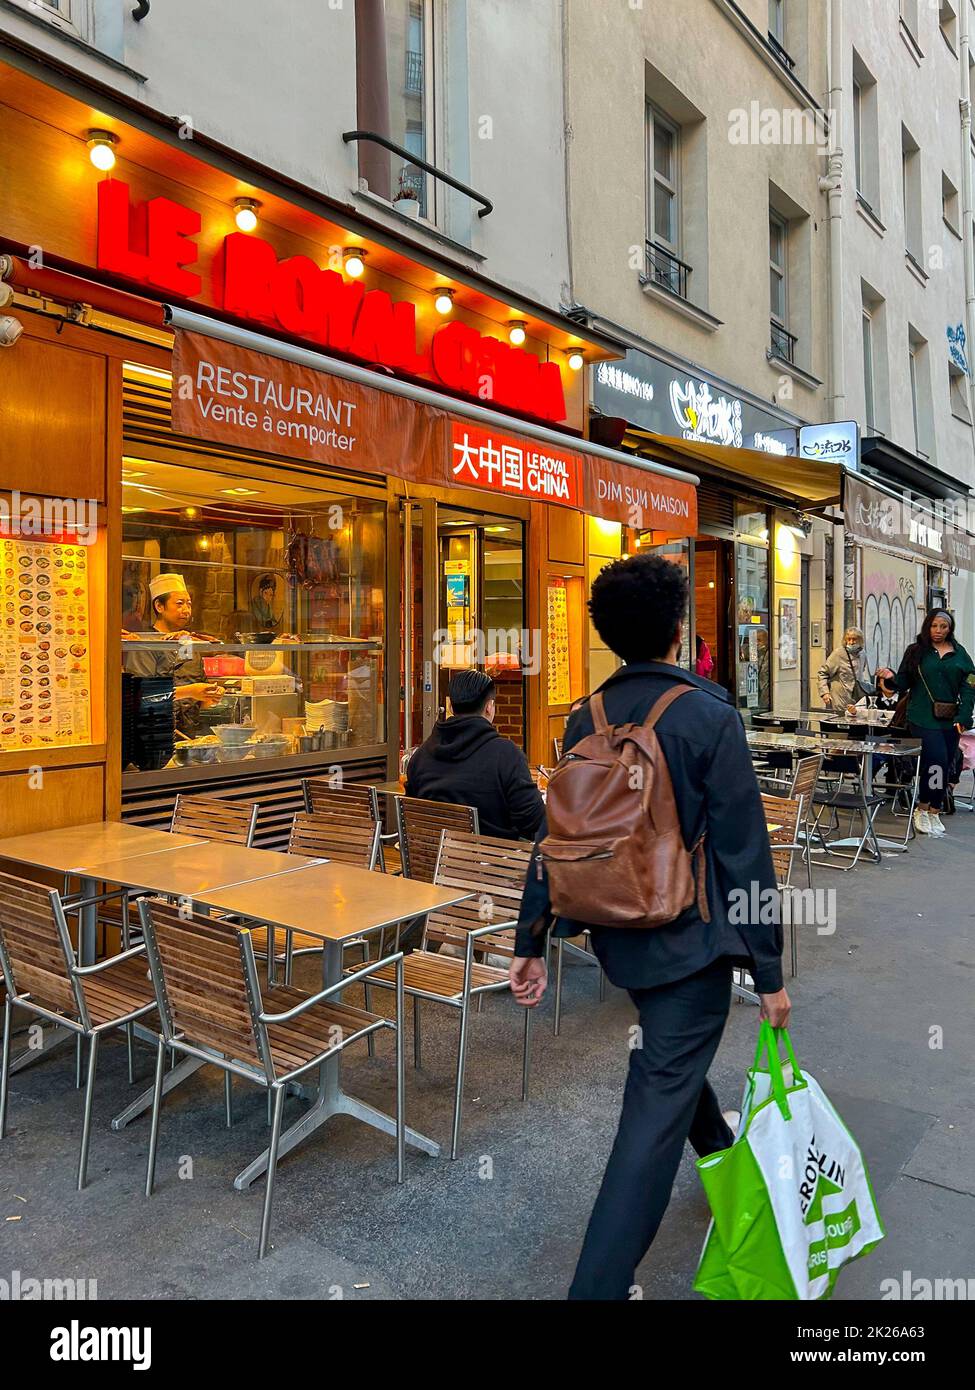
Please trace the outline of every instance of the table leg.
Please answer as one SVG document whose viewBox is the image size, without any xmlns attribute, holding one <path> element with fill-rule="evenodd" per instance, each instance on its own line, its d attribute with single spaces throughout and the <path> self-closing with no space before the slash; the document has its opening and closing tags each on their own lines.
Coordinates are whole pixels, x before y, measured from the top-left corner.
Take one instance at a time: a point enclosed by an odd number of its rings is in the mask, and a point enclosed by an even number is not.
<svg viewBox="0 0 975 1390">
<path fill-rule="evenodd" d="M 320 1065 L 318 1097 L 307 1112 L 281 1136 L 278 1151 L 279 1159 L 291 1151 L 336 1114 L 349 1115 L 390 1135 L 396 1135 L 396 1118 L 342 1091 L 339 1077 L 340 1053 L 336 1052 Z M 342 942 L 326 942 L 323 954 L 323 987 L 330 987 L 342 978 Z M 266 1149 L 235 1178 L 234 1188 L 244 1190 L 267 1170 L 268 1150 Z M 440 1154 L 440 1145 L 422 1134 L 406 1127 L 406 1143 L 434 1157 Z"/>
</svg>

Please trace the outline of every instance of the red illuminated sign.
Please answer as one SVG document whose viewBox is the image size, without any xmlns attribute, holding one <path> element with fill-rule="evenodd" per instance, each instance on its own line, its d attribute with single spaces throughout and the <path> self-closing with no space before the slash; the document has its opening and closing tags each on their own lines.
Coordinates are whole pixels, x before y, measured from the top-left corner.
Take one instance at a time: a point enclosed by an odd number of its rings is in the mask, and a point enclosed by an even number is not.
<svg viewBox="0 0 975 1390">
<path fill-rule="evenodd" d="M 578 454 L 565 452 L 538 442 L 517 438 L 483 429 L 452 419 L 452 453 L 448 480 L 457 486 L 472 486 L 570 506 L 581 509 L 583 505 L 583 458 Z"/>
<path fill-rule="evenodd" d="M 377 363 L 412 376 L 428 377 L 447 388 L 482 401 L 554 422 L 564 421 L 566 412 L 560 367 L 455 320 L 434 332 L 425 351 L 419 346 L 414 303 L 394 300 L 384 289 L 369 290 L 301 254 L 279 260 L 273 246 L 259 237 L 235 232 L 225 237 L 218 258 L 215 289 L 218 306 L 240 318 L 255 321 L 369 363 Z M 193 238 L 201 229 L 200 214 L 161 196 L 132 208 L 126 183 L 106 178 L 98 189 L 97 266 L 135 281 L 189 300 L 200 294 L 201 276 L 184 268 L 198 260 L 198 249 Z"/>
</svg>

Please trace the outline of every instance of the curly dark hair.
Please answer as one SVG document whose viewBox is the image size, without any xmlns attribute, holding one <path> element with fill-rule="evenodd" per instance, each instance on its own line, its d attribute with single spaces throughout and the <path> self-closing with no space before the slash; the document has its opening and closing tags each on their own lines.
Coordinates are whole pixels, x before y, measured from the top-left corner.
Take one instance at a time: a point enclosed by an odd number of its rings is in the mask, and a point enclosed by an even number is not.
<svg viewBox="0 0 975 1390">
<path fill-rule="evenodd" d="M 689 589 L 688 576 L 683 568 L 658 555 L 641 554 L 614 561 L 601 571 L 593 582 L 589 609 L 595 629 L 610 649 L 627 663 L 665 659 L 673 644 L 687 608 Z"/>
</svg>

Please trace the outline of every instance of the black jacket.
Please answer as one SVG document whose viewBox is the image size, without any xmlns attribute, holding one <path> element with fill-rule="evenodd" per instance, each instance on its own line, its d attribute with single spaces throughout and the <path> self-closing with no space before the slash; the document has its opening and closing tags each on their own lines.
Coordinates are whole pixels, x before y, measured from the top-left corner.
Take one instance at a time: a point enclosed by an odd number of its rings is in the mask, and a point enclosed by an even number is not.
<svg viewBox="0 0 975 1390">
<path fill-rule="evenodd" d="M 723 956 L 749 968 L 759 993 L 773 993 L 782 988 L 780 911 L 765 816 L 740 717 L 723 688 L 674 666 L 657 662 L 624 666 L 602 685 L 609 723 L 643 722 L 652 704 L 676 679 L 695 688 L 664 712 L 656 729 L 672 780 L 685 845 L 692 846 L 705 830 L 710 923 L 705 923 L 694 905 L 667 927 L 649 929 L 591 927 L 593 948 L 612 983 L 625 989 L 647 988 L 688 977 Z M 530 867 L 519 921 L 516 950 L 518 956 L 541 955 L 551 912 L 546 871 L 537 859 Z M 594 729 L 587 701 L 569 719 L 563 745 L 563 756 Z M 560 936 L 577 935 L 587 924 L 558 919 L 554 932 Z"/>
<path fill-rule="evenodd" d="M 509 839 L 533 839 L 544 817 L 544 803 L 532 780 L 524 753 L 511 741 L 501 736 L 488 720 L 480 716 L 457 716 L 437 722 L 429 738 L 418 748 L 408 764 L 406 790 L 408 796 L 477 807 L 481 834 Z"/>
</svg>

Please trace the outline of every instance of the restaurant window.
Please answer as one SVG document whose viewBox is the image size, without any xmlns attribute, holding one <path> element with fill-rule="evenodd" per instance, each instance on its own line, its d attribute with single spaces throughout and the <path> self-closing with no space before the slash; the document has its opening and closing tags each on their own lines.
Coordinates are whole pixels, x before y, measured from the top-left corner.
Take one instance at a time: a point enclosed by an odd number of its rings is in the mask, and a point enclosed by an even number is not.
<svg viewBox="0 0 975 1390">
<path fill-rule="evenodd" d="M 247 468 L 241 461 L 192 455 L 175 463 L 135 455 L 124 458 L 122 520 L 123 770 L 148 771 L 207 763 L 240 764 L 304 753 L 372 746 L 385 742 L 384 673 L 385 501 L 351 493 L 346 485 L 297 469 Z"/>
<path fill-rule="evenodd" d="M 755 509 L 748 504 L 736 504 L 735 591 L 737 655 L 737 703 L 740 708 L 755 712 L 771 709 L 771 628 L 769 562 L 769 524 L 767 511 Z"/>
<path fill-rule="evenodd" d="M 419 158 L 435 164 L 434 127 L 433 0 L 355 0 L 359 126 L 382 135 Z M 404 214 L 435 220 L 435 189 L 431 177 L 416 163 L 367 142 L 359 142 L 359 172 L 372 192 L 392 202 Z"/>
</svg>

